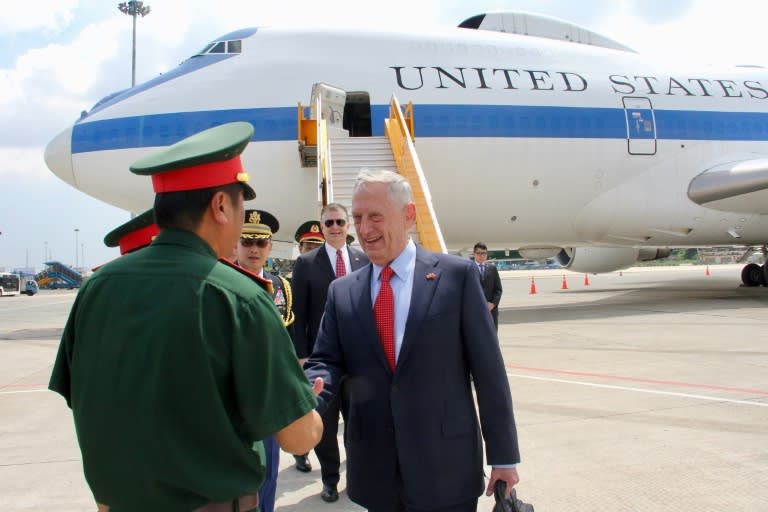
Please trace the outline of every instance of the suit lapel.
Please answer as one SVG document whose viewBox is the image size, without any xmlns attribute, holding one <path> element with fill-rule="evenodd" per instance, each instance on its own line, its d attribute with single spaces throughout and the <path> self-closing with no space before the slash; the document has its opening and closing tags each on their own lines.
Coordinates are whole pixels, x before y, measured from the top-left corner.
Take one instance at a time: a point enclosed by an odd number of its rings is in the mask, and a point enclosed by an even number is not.
<svg viewBox="0 0 768 512">
<path fill-rule="evenodd" d="M 398 367 L 406 360 L 412 346 L 417 340 L 418 332 L 428 311 L 440 281 L 441 271 L 438 267 L 439 260 L 432 254 L 417 245 L 417 252 L 414 271 L 411 301 L 402 344 L 398 360 Z"/>
<path fill-rule="evenodd" d="M 317 254 L 315 260 L 316 264 L 321 268 L 323 273 L 328 277 L 330 277 L 330 281 L 335 280 L 335 272 L 328 255 L 325 246 L 321 246 L 317 251 Z"/>
</svg>

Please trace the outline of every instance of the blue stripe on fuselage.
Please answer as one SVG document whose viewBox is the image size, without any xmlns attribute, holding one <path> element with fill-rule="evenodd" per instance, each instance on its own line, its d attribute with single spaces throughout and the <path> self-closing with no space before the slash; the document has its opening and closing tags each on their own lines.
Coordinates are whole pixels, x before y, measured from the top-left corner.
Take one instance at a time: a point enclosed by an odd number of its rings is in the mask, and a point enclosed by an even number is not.
<svg viewBox="0 0 768 512">
<path fill-rule="evenodd" d="M 457 137 L 627 139 L 625 110 L 618 108 L 480 105 L 415 105 L 414 110 L 415 132 L 418 137 Z M 297 139 L 297 112 L 295 107 L 286 107 L 205 111 L 159 114 L 78 123 L 73 127 L 72 153 L 133 148 L 167 146 L 206 128 L 233 121 L 247 121 L 254 125 L 255 132 L 252 141 L 288 141 Z M 752 113 L 668 110 L 655 110 L 657 139 L 681 140 L 768 141 L 768 113 Z M 373 135 L 383 135 L 383 121 L 388 114 L 388 105 L 372 106 Z"/>
</svg>

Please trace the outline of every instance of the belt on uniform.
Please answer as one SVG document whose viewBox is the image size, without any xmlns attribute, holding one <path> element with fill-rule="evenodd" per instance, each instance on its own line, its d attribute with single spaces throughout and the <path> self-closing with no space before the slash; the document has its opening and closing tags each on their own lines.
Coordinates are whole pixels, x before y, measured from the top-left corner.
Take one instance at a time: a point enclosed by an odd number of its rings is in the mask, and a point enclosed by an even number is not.
<svg viewBox="0 0 768 512">
<path fill-rule="evenodd" d="M 193 512 L 244 512 L 253 510 L 258 507 L 258 494 L 242 496 L 237 500 L 222 502 L 209 503 L 194 510 Z"/>
<path fill-rule="evenodd" d="M 258 495 L 247 495 L 236 500 L 221 502 L 209 503 L 194 510 L 193 512 L 244 512 L 254 510 L 258 505 Z M 99 512 L 109 512 L 109 507 L 101 504 L 97 504 Z"/>
</svg>

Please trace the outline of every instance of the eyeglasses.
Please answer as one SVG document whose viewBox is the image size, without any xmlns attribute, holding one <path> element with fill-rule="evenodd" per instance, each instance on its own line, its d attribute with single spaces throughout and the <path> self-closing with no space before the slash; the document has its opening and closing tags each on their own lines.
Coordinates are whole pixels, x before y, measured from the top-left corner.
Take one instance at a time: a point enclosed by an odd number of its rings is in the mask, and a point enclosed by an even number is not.
<svg viewBox="0 0 768 512">
<path fill-rule="evenodd" d="M 248 248 L 255 246 L 259 248 L 266 248 L 270 242 L 270 238 L 264 238 L 260 239 L 240 239 L 240 242 L 243 247 Z"/>
<path fill-rule="evenodd" d="M 325 227 L 328 228 L 332 227 L 334 223 L 335 222 L 337 226 L 342 227 L 343 227 L 347 224 L 345 219 L 326 219 L 324 222 Z"/>
<path fill-rule="evenodd" d="M 487 255 L 487 251 L 475 251 L 474 255 L 483 256 Z"/>
</svg>

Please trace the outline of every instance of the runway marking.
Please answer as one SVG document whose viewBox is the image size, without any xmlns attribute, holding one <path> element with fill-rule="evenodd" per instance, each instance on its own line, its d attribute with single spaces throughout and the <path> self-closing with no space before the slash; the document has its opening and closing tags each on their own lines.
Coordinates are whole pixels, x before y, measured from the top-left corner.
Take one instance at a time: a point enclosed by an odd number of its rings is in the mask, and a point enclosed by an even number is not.
<svg viewBox="0 0 768 512">
<path fill-rule="evenodd" d="M 12 394 L 31 393 L 46 392 L 50 391 L 46 388 L 42 388 L 44 389 L 25 390 L 5 391 L 0 391 L 0 395 L 8 395 Z"/>
<path fill-rule="evenodd" d="M 676 387 L 705 389 L 737 393 L 745 393 L 754 394 L 762 396 L 768 396 L 768 390 L 762 390 L 747 388 L 730 387 L 705 384 L 690 383 L 678 381 L 649 379 L 636 377 L 573 371 L 519 366 L 515 365 L 505 365 L 508 369 L 512 369 L 537 372 L 583 377 L 587 377 L 652 384 L 671 385 Z"/>
<path fill-rule="evenodd" d="M 758 402 L 746 400 L 737 400 L 725 398 L 666 391 L 648 389 L 596 383 L 561 379 L 550 377 L 541 377 L 529 375 L 518 374 L 507 372 L 507 376 L 528 379 L 580 385 L 608 389 L 612 389 L 624 391 L 629 391 L 660 395 L 673 396 L 725 403 L 729 403 L 764 407 L 768 407 L 768 402 Z"/>
</svg>

